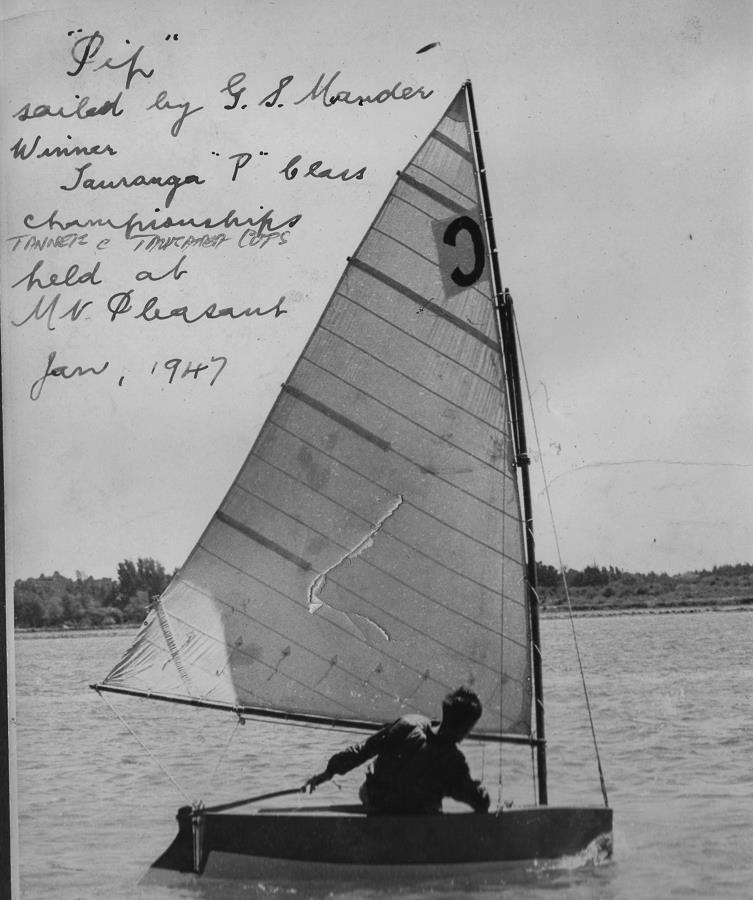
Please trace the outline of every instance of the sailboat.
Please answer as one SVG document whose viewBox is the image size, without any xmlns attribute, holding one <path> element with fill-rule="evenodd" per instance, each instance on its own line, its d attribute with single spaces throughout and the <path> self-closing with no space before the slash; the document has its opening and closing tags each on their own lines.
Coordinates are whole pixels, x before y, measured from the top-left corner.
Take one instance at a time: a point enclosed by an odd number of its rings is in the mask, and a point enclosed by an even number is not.
<svg viewBox="0 0 753 900">
<path fill-rule="evenodd" d="M 535 749 L 538 805 L 486 814 L 368 815 L 359 806 L 260 807 L 238 814 L 236 804 L 184 807 L 178 812 L 179 835 L 153 866 L 182 871 L 259 877 L 276 872 L 395 871 L 577 855 L 595 842 L 611 852 L 612 809 L 602 806 L 548 806 L 541 654 L 527 449 L 511 297 L 502 287 L 471 83 L 467 81 L 398 178 L 346 268 L 241 469 L 187 560 L 150 611 L 132 645 L 95 690 L 224 710 L 234 715 L 328 728 L 373 731 L 407 713 L 437 714 L 445 694 L 463 684 L 472 687 L 482 700 L 483 714 L 471 736 L 476 740 L 528 745 Z"/>
</svg>

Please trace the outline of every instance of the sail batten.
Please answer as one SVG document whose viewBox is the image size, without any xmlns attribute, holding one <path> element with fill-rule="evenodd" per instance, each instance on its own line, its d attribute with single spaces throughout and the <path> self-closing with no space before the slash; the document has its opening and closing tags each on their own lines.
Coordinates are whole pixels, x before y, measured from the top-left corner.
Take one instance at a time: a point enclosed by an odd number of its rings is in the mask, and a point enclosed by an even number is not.
<svg viewBox="0 0 753 900">
<path fill-rule="evenodd" d="M 388 609 L 379 605 L 351 587 L 350 592 L 355 598 L 364 602 L 372 607 L 372 611 L 381 613 L 389 619 L 398 622 L 404 627 L 412 629 L 422 636 L 437 644 L 445 652 L 460 652 L 450 645 L 445 643 L 431 632 L 426 630 L 425 615 L 426 609 L 421 610 L 421 605 L 413 604 L 417 611 L 416 613 L 417 619 L 423 623 L 424 627 L 420 628 L 406 619 L 399 617 Z M 431 600 L 428 596 L 421 598 L 431 602 L 430 608 L 437 606 L 443 611 L 459 618 L 468 626 L 495 634 L 499 633 L 493 626 L 475 619 L 470 615 Z M 526 644 L 502 633 L 501 638 L 510 640 L 524 648 Z M 284 597 L 292 603 L 297 603 L 296 598 L 279 591 L 280 595 Z M 475 660 L 471 655 L 465 655 L 468 660 L 480 665 L 487 665 L 479 660 Z M 250 578 L 256 578 L 253 574 L 236 567 L 237 571 L 242 573 Z M 240 612 L 244 615 L 249 615 L 244 611 L 240 611 L 230 603 L 225 603 L 229 608 Z M 379 573 L 371 573 L 371 579 L 372 583 L 376 581 Z M 334 577 L 333 583 L 346 587 L 346 582 L 339 582 Z M 402 587 L 412 591 L 409 585 L 403 584 L 394 588 Z M 211 553 L 207 548 L 203 548 L 206 552 Z M 434 628 L 438 628 L 439 624 L 435 623 Z M 487 667 L 493 670 L 493 665 Z M 195 586 L 193 590 L 199 590 Z M 408 662 L 402 664 L 408 666 Z M 284 636 L 283 632 L 279 633 Z M 381 652 L 385 652 L 383 648 Z"/>
<path fill-rule="evenodd" d="M 289 640 L 288 636 L 282 632 L 276 630 L 260 619 L 250 615 L 247 611 L 239 610 L 228 603 L 223 601 L 228 608 L 233 612 L 244 616 L 254 623 L 254 625 L 271 633 L 282 639 Z M 306 650 L 319 658 L 321 662 L 331 665 L 333 660 L 325 656 L 315 650 L 300 645 L 302 649 Z M 341 630 L 345 634 L 350 634 L 349 630 L 338 624 L 330 621 L 329 623 L 333 628 Z M 341 671 L 352 676 L 354 678 L 360 678 L 355 673 L 349 672 L 338 660 L 338 665 Z M 407 664 L 403 663 L 407 668 L 412 669 L 415 675 L 419 676 L 423 673 Z M 285 599 L 295 602 L 293 598 L 285 596 Z M 245 573 L 250 578 L 254 577 L 248 573 Z M 389 653 L 385 653 L 386 657 L 390 657 Z M 451 687 L 447 685 L 448 691 Z M 442 648 L 446 650 L 451 648 Z"/>
<path fill-rule="evenodd" d="M 462 204 L 404 172 L 399 176 L 402 183 L 418 191 L 438 204 L 458 214 L 462 214 L 467 210 Z"/>
<path fill-rule="evenodd" d="M 497 585 L 481 580 L 480 574 L 498 564 L 499 558 L 505 556 L 498 548 L 483 548 L 479 542 L 474 542 L 471 548 L 447 546 L 446 553 L 457 553 L 456 567 L 451 566 L 452 558 L 448 557 L 444 560 L 432 556 L 414 543 L 409 543 L 398 534 L 387 531 L 384 536 L 387 546 L 385 555 L 387 559 L 408 553 L 421 557 L 425 564 L 437 569 L 440 577 L 459 579 L 488 593 L 490 598 L 497 595 Z M 291 512 L 260 496 L 246 491 L 248 502 L 258 501 L 261 506 L 279 513 L 282 521 L 281 530 L 289 533 L 294 525 L 321 538 L 334 548 L 335 553 L 348 554 L 351 549 L 336 532 L 320 530 L 315 524 L 302 519 Z M 304 560 L 280 545 L 274 540 L 245 528 L 235 519 L 220 511 L 217 515 L 218 520 L 251 537 L 256 541 L 306 571 L 315 569 L 310 560 Z M 392 578 L 399 584 L 416 592 L 440 607 L 444 606 L 441 600 L 424 593 L 411 580 L 398 578 L 391 566 L 382 566 L 371 560 L 364 562 L 366 566 Z M 371 536 L 374 527 L 360 516 L 348 513 L 349 518 L 355 523 L 354 528 L 349 527 L 353 523 L 341 522 L 341 531 L 351 532 L 359 527 L 365 538 Z M 407 521 L 405 526 L 409 534 L 417 532 L 413 522 Z M 441 549 L 441 545 L 434 534 L 432 544 Z M 254 510 L 255 517 L 262 517 L 262 510 Z M 511 562 L 521 564 L 519 559 L 509 558 Z M 417 558 L 414 565 L 422 565 Z M 483 555 L 478 552 L 483 549 L 487 552 Z M 482 627 L 480 623 L 474 621 L 473 624 Z M 274 491 L 275 484 L 269 490 Z M 477 553 L 470 553 L 475 548 Z M 460 565 L 466 566 L 462 571 Z"/>
<path fill-rule="evenodd" d="M 371 358 L 380 368 L 385 368 L 399 376 L 410 381 L 415 385 L 421 388 L 424 394 L 431 394 L 437 401 L 449 404 L 455 407 L 465 415 L 471 416 L 489 430 L 504 434 L 503 430 L 494 424 L 489 422 L 488 419 L 463 405 L 459 402 L 431 387 L 426 386 L 418 377 L 414 377 L 408 374 L 402 369 L 387 363 L 382 359 L 373 354 L 353 341 L 323 326 L 321 330 L 332 336 L 335 342 L 341 342 L 348 345 Z M 513 477 L 508 473 L 504 471 L 500 473 L 506 477 Z M 410 364 L 410 359 L 402 362 Z"/>
<path fill-rule="evenodd" d="M 503 392 L 498 381 L 499 373 L 492 365 L 486 366 L 489 376 L 475 370 L 444 350 L 435 336 L 435 343 L 430 343 L 398 325 L 397 322 L 379 314 L 375 309 L 368 309 L 352 297 L 339 290 L 336 297 L 341 297 L 368 316 L 372 322 L 371 334 L 373 335 L 375 318 L 386 329 L 393 333 L 403 336 L 409 340 L 414 347 L 414 353 L 416 348 L 428 350 L 438 359 L 449 364 L 455 368 L 463 370 L 462 375 L 471 376 L 474 381 L 483 382 L 486 387 L 496 393 L 496 404 L 502 403 Z M 494 357 L 489 357 L 489 363 L 497 362 Z"/>
<path fill-rule="evenodd" d="M 367 377 L 355 372 L 348 378 L 325 366 L 306 357 L 301 357 L 306 365 L 314 367 L 330 378 L 358 392 L 365 398 L 393 415 L 401 418 L 411 425 L 422 430 L 432 438 L 441 439 L 447 447 L 471 457 L 482 466 L 494 469 L 495 477 L 512 478 L 511 474 L 495 464 L 495 458 L 482 456 L 482 449 L 475 447 L 471 449 L 431 429 L 426 420 L 430 422 L 437 417 L 432 415 L 433 411 L 423 402 L 420 412 L 412 414 L 377 397 L 367 389 L 362 382 Z M 355 432 L 386 450 L 391 449 L 392 444 L 347 417 L 340 416 L 333 410 L 317 399 L 299 392 L 299 399 L 303 399 L 312 407 L 345 425 Z M 336 348 L 330 344 L 328 348 L 328 360 L 336 364 L 337 358 Z M 493 427 L 488 427 L 480 440 L 487 442 L 494 439 Z M 467 427 L 462 433 L 464 438 L 474 437 Z M 394 387 L 387 378 L 382 378 L 388 390 Z M 462 410 L 455 418 L 464 418 L 466 411 Z M 424 391 L 423 401 L 428 392 Z"/>
<path fill-rule="evenodd" d="M 461 91 L 405 168 L 349 261 L 312 335 L 287 379 L 243 466 L 193 551 L 150 615 L 135 642 L 100 687 L 199 704 L 209 696 L 218 707 L 328 724 L 367 723 L 368 729 L 410 711 L 436 716 L 445 693 L 463 683 L 475 688 L 485 708 L 477 729 L 483 737 L 531 743 L 531 655 L 523 527 L 487 242 L 465 91 Z M 160 626 L 160 615 L 169 616 L 169 635 Z"/>
<path fill-rule="evenodd" d="M 425 310 L 439 316 L 473 337 L 496 353 L 498 352 L 498 345 L 488 336 L 467 322 L 412 290 L 408 286 L 401 283 L 359 259 L 352 259 L 352 265 L 413 301 L 421 310 Z"/>
<path fill-rule="evenodd" d="M 385 483 L 350 465 L 343 459 L 327 453 L 320 447 L 306 440 L 303 435 L 307 433 L 305 428 L 301 428 L 302 434 L 286 429 L 278 423 L 269 423 L 274 425 L 278 431 L 326 458 L 328 465 L 336 465 L 345 469 L 372 485 L 381 489 L 386 489 Z M 444 494 L 450 495 L 454 492 L 465 497 L 465 503 L 475 503 L 490 513 L 509 518 L 514 522 L 519 522 L 513 514 L 481 497 L 472 494 L 463 488 L 442 477 L 442 473 L 432 472 L 433 478 L 442 485 L 444 493 L 437 504 L 440 509 L 444 502 L 451 503 L 453 498 L 445 499 Z M 421 498 L 422 504 L 411 504 L 433 518 L 442 518 L 431 511 L 431 507 L 426 505 L 434 498 Z M 470 529 L 479 521 L 478 516 L 470 517 L 464 524 L 466 529 Z M 418 464 L 406 457 L 402 457 L 404 462 L 412 464 L 425 475 L 427 471 Z M 475 534 L 469 535 L 484 544 L 489 534 L 484 529 L 482 538 Z M 459 534 L 470 534 L 461 528 L 452 526 Z M 258 456 L 258 447 L 255 452 Z"/>
<path fill-rule="evenodd" d="M 501 555 L 499 547 L 486 542 L 485 536 L 479 536 L 463 531 L 455 525 L 404 499 L 403 502 L 421 518 L 426 517 L 438 525 L 493 553 Z M 274 462 L 257 453 L 255 453 L 262 474 L 270 474 L 270 480 L 278 474 L 287 477 L 293 484 L 300 485 L 295 480 L 295 473 L 279 464 L 288 461 L 277 455 Z M 319 490 L 311 485 L 307 485 L 309 490 L 333 504 L 345 513 L 359 516 L 356 505 L 347 502 L 349 494 L 345 492 L 338 492 L 337 497 L 331 493 Z M 356 486 L 352 489 L 357 493 L 361 493 L 364 487 L 371 488 L 379 485 L 375 482 L 362 476 L 363 486 Z M 244 484 L 236 483 L 236 487 L 254 496 L 254 491 Z M 413 543 L 402 541 L 416 551 L 421 552 Z M 349 479 L 349 485 L 354 485 L 353 479 Z M 354 474 L 359 475 L 355 470 L 349 470 Z M 509 597 L 513 603 L 516 598 Z M 492 590 L 496 592 L 496 585 Z"/>
<path fill-rule="evenodd" d="M 469 163 L 473 164 L 473 158 L 472 153 L 438 130 L 436 130 L 431 133 L 431 137 L 450 149 Z"/>
</svg>

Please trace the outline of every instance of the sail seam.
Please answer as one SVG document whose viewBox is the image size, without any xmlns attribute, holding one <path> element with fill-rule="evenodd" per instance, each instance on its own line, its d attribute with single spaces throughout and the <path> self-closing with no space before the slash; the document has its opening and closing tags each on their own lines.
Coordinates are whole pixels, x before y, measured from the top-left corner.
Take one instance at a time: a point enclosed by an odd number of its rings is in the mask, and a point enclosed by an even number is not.
<svg viewBox="0 0 753 900">
<path fill-rule="evenodd" d="M 459 188 L 423 167 L 416 162 L 412 162 L 406 169 L 415 169 L 453 191 L 474 206 L 478 206 L 479 198 L 471 196 L 467 194 Z"/>
<path fill-rule="evenodd" d="M 286 428 L 278 422 L 272 421 L 270 424 L 294 438 L 309 446 L 373 484 L 383 489 L 388 490 L 384 485 L 371 479 L 363 473 L 353 468 L 346 463 L 328 453 L 321 448 Z M 432 473 L 433 477 L 440 481 L 445 485 L 464 494 L 476 502 L 485 506 L 497 513 L 509 516 L 515 521 L 521 521 L 502 509 L 444 478 L 439 473 Z M 392 448 L 392 452 L 400 458 L 422 471 L 425 471 L 416 461 Z M 433 514 L 426 512 L 427 516 Z"/>
<path fill-rule="evenodd" d="M 373 561 L 364 560 L 365 564 L 370 566 L 379 572 L 440 607 L 458 615 L 471 623 L 487 630 L 496 635 L 497 631 L 452 607 L 447 606 L 399 578 Z M 407 544 L 394 535 L 389 536 L 396 543 L 422 556 L 432 563 L 463 580 L 468 582 L 494 596 L 496 595 L 496 589 L 488 586 L 459 571 L 452 568 L 434 559 L 422 551 Z M 278 512 L 293 520 L 311 532 L 323 538 L 340 550 L 347 551 L 346 547 L 328 535 L 265 499 L 236 483 L 236 487 Z M 390 615 L 372 602 L 334 579 L 333 580 L 338 584 L 358 597 L 371 606 Z M 521 565 L 519 561 L 507 557 L 511 562 Z M 512 602 L 522 605 L 513 598 L 505 598 Z M 496 551 L 499 556 L 506 557 L 501 551 Z"/>
<path fill-rule="evenodd" d="M 441 266 L 439 261 L 427 256 L 398 237 L 394 234 L 375 226 L 370 230 L 406 249 L 422 260 L 441 272 Z M 480 288 L 477 282 L 472 285 L 460 289 L 458 293 L 462 296 L 469 293 L 479 294 L 479 298 L 488 307 L 493 301 L 491 295 Z M 443 220 L 434 218 L 424 210 L 411 203 L 404 198 L 396 197 L 396 199 L 416 210 L 429 219 L 434 223 L 438 223 Z M 369 253 L 373 252 L 373 248 L 367 248 Z"/>
<path fill-rule="evenodd" d="M 429 311 L 451 323 L 497 353 L 499 352 L 499 347 L 497 342 L 473 326 L 428 299 L 423 297 L 415 291 L 364 261 L 355 257 L 351 257 L 350 262 L 351 266 L 359 269 L 409 299 L 422 309 Z"/>
<path fill-rule="evenodd" d="M 294 598 L 250 572 L 223 558 L 210 549 L 202 546 L 200 549 L 252 580 L 257 582 L 292 603 L 299 609 L 300 605 Z M 406 623 L 402 623 L 411 630 L 446 649 L 450 649 L 466 662 L 475 663 L 494 672 L 498 671 L 444 644 L 432 635 Z M 236 607 L 219 597 L 213 597 L 213 599 L 264 628 L 288 640 L 287 635 L 281 635 L 268 625 L 247 612 Z M 381 655 L 418 676 L 422 677 L 424 673 L 406 661 L 381 649 Z M 338 668 L 347 675 L 363 685 L 364 679 L 360 676 L 341 666 L 338 661 Z M 341 625 L 331 620 L 326 620 L 328 624 L 349 636 L 351 633 Z M 450 691 L 453 687 L 430 675 L 430 680 Z M 374 688 L 394 700 L 394 695 L 370 682 L 370 687 Z M 211 595 L 190 583 L 190 588 L 207 597 Z M 311 653 L 326 662 L 331 661 L 309 649 Z M 369 601 L 364 601 L 372 605 Z"/>
<path fill-rule="evenodd" d="M 404 183 L 427 196 L 431 199 L 458 214 L 467 213 L 467 208 L 463 207 L 461 204 L 438 191 L 422 183 L 404 172 L 401 172 L 398 177 L 399 181 Z"/>
<path fill-rule="evenodd" d="M 375 225 L 372 229 L 372 231 L 396 243 L 435 268 L 439 269 L 439 264 L 437 260 L 427 256 L 421 252 L 415 247 L 411 246 L 393 234 L 380 228 Z"/>
<path fill-rule="evenodd" d="M 440 263 L 437 259 L 433 259 L 420 252 L 417 248 L 413 247 L 402 240 L 394 234 L 375 226 L 370 230 L 395 243 L 409 251 L 422 260 L 429 264 L 434 268 L 441 271 Z M 478 294 L 481 300 L 488 305 L 492 303 L 492 297 L 475 283 L 463 289 L 460 293 L 474 292 Z M 442 221 L 431 216 L 423 210 L 413 204 L 411 204 L 403 198 L 398 198 L 397 199 L 417 210 L 435 223 Z M 372 252 L 370 248 L 368 252 Z"/>
<path fill-rule="evenodd" d="M 398 194 L 392 194 L 391 198 L 403 205 L 407 206 L 416 211 L 425 218 L 436 224 L 442 221 L 441 217 L 432 215 L 429 211 L 414 203 L 409 199 Z M 492 300 L 490 294 L 481 289 L 477 282 L 463 290 L 477 293 L 489 304 Z M 473 202 L 477 206 L 477 200 Z"/>
<path fill-rule="evenodd" d="M 215 512 L 215 517 L 222 523 L 236 530 L 260 544 L 266 547 L 286 559 L 287 559 L 303 570 L 308 570 L 312 568 L 311 563 L 269 538 L 252 529 L 243 523 L 230 516 L 219 509 Z"/>
<path fill-rule="evenodd" d="M 323 662 L 330 664 L 331 659 L 318 653 L 313 649 L 293 640 L 243 609 L 236 607 L 219 597 L 213 597 L 207 592 L 192 583 L 183 581 L 189 588 L 204 596 L 211 598 L 252 622 L 302 649 Z M 201 549 L 248 578 L 257 582 L 292 603 L 297 607 L 301 606 L 291 597 L 279 589 L 265 582 L 257 576 L 221 557 L 208 548 L 202 547 Z M 422 676 L 423 672 L 400 659 L 381 650 L 381 654 L 395 663 L 404 667 L 418 676 Z M 338 661 L 337 668 L 346 675 L 363 684 L 363 677 L 346 668 Z M 400 698 L 381 687 L 370 682 L 370 686 L 391 699 L 400 701 Z M 327 620 L 331 626 L 350 636 L 351 632 L 347 629 L 335 622 Z M 453 689 L 450 685 L 446 685 L 436 678 L 431 678 L 434 682 L 449 690 Z M 426 633 L 419 631 L 417 632 L 444 646 Z M 457 654 L 472 662 L 475 661 L 459 653 Z M 261 663 L 269 668 L 269 664 Z"/>
<path fill-rule="evenodd" d="M 313 487 L 299 478 L 293 473 L 260 455 L 257 451 L 254 454 L 257 459 L 264 464 L 278 471 L 296 482 L 303 484 L 314 493 L 348 513 L 363 519 L 358 512 L 340 502 L 329 495 Z M 499 551 L 497 547 L 486 543 L 440 518 L 426 511 L 406 499 L 404 502 L 406 506 L 414 510 L 420 515 L 424 515 L 430 518 L 447 529 L 461 535 L 474 543 L 499 555 Z M 364 476 L 360 476 L 368 483 L 379 487 L 383 487 L 379 483 Z M 241 484 L 236 481 L 236 485 L 248 493 L 252 496 L 258 496 Z M 414 546 L 401 540 L 404 545 L 411 548 Z M 313 444 L 307 444 L 314 449 L 319 450 Z M 502 514 L 506 516 L 511 514 L 504 512 Z M 358 475 L 355 470 L 349 469 Z M 336 462 L 332 457 L 327 457 Z M 318 451 L 325 455 L 323 451 Z"/>
<path fill-rule="evenodd" d="M 372 432 L 338 412 L 331 407 L 316 399 L 289 383 L 281 385 L 284 391 L 352 431 L 367 440 L 386 451 L 391 449 L 391 444 Z M 305 358 L 302 354 L 299 361 Z"/>
<path fill-rule="evenodd" d="M 449 355 L 433 345 L 419 338 L 410 332 L 400 327 L 391 320 L 358 302 L 341 289 L 336 293 L 344 299 L 405 335 L 410 339 L 434 352 L 439 356 L 453 363 L 502 395 L 502 390 L 499 384 L 489 380 L 475 370 L 470 368 L 454 357 Z"/>
<path fill-rule="evenodd" d="M 422 389 L 425 393 L 429 393 L 446 403 L 451 405 L 477 420 L 485 426 L 505 437 L 509 437 L 508 433 L 502 428 L 488 421 L 460 404 L 432 389 L 423 385 L 411 376 L 361 347 L 347 338 L 321 324 L 320 330 L 324 331 L 347 344 L 384 367 L 389 369 Z"/>
<path fill-rule="evenodd" d="M 174 615 L 176 619 L 184 625 L 202 634 L 209 639 L 231 651 L 246 657 L 261 664 L 264 668 L 270 670 L 276 674 L 320 696 L 329 702 L 334 702 L 344 710 L 353 713 L 355 710 L 338 700 L 334 700 L 311 685 L 297 679 L 285 672 L 278 669 L 238 647 L 233 646 L 226 641 L 205 631 L 194 624 Z M 204 595 L 209 596 L 192 585 L 184 581 L 186 585 Z M 157 649 L 162 649 L 160 646 L 147 638 L 146 641 Z M 400 699 L 390 694 L 386 694 L 392 699 Z M 209 670 L 203 669 L 205 673 L 210 674 Z M 202 696 L 209 696 L 210 692 Z M 196 696 L 192 692 L 189 696 Z"/>
<path fill-rule="evenodd" d="M 452 648 L 425 631 L 414 626 L 392 613 L 383 609 L 367 598 L 352 588 L 333 577 L 332 581 L 341 588 L 386 616 L 394 619 L 422 636 L 429 638 L 443 647 L 454 652 L 459 656 L 473 663 L 496 673 L 496 668 Z M 498 632 L 489 626 L 483 624 L 457 610 L 433 600 L 436 605 L 449 612 L 454 613 L 474 625 L 491 633 L 496 636 Z M 500 636 L 523 649 L 527 649 L 527 645 L 507 635 Z M 373 566 L 380 571 L 379 567 Z"/>
<path fill-rule="evenodd" d="M 455 450 L 459 453 L 469 457 L 504 478 L 513 477 L 503 469 L 499 468 L 483 458 L 440 435 L 371 394 L 364 389 L 343 378 L 312 359 L 305 356 L 306 361 L 311 365 L 366 397 L 400 418 L 408 422 L 417 428 Z M 390 446 L 384 449 L 395 449 Z"/>
<path fill-rule="evenodd" d="M 498 670 L 494 667 L 467 655 L 445 644 L 435 636 L 399 618 L 392 613 L 386 612 L 363 596 L 345 587 L 349 592 L 369 606 L 382 612 L 404 625 L 412 631 L 445 649 L 450 650 L 463 660 L 490 670 L 495 674 Z M 300 604 L 292 597 L 250 572 L 221 557 L 209 548 L 202 546 L 201 550 L 213 556 L 221 562 L 236 570 L 246 577 L 273 591 L 299 608 Z M 246 611 L 233 606 L 220 598 L 212 598 L 250 620 L 275 633 L 274 629 L 252 616 Z M 403 660 L 388 653 L 384 650 L 379 650 L 383 655 L 399 665 L 404 666 L 417 675 L 422 676 L 422 672 Z M 485 627 L 471 618 L 454 609 L 446 607 L 436 601 L 431 601 L 437 603 L 437 605 L 467 620 L 472 624 L 478 624 L 481 628 Z M 519 646 L 524 650 L 527 646 L 520 643 L 508 635 L 502 635 L 506 640 Z M 331 625 L 349 635 L 349 631 L 336 623 L 328 620 Z M 450 690 L 452 688 L 434 677 L 430 677 L 432 681 Z M 363 684 L 363 679 L 343 668 L 343 671 Z M 206 596 L 211 596 L 194 585 L 190 584 L 191 588 Z M 508 675 L 510 679 L 524 683 L 514 676 Z M 492 630 L 492 634 L 498 634 Z M 381 689 L 383 693 L 388 693 Z M 288 640 L 287 636 L 283 637 Z M 339 582 L 335 582 L 340 586 Z"/>
<path fill-rule="evenodd" d="M 332 544 L 343 550 L 348 549 L 328 534 L 316 528 L 308 522 L 280 507 L 236 481 L 233 486 L 256 499 L 312 532 L 324 538 Z M 390 539 L 410 551 L 422 556 L 430 562 L 463 579 L 493 594 L 496 593 L 496 588 L 485 584 L 438 560 L 419 548 L 402 540 L 398 535 L 390 534 Z M 499 549 L 489 548 L 495 555 L 522 567 L 522 561 L 510 556 Z M 278 546 L 274 541 L 269 540 L 270 548 L 279 553 Z M 354 516 L 369 524 L 360 514 L 354 512 Z M 251 532 L 247 536 L 257 539 L 256 532 Z M 375 568 L 387 574 L 391 574 L 373 564 Z M 263 538 L 258 543 L 264 543 L 269 539 Z M 239 530 L 243 531 L 244 527 L 241 522 Z M 312 564 L 308 562 L 308 568 L 313 568 Z"/>
</svg>

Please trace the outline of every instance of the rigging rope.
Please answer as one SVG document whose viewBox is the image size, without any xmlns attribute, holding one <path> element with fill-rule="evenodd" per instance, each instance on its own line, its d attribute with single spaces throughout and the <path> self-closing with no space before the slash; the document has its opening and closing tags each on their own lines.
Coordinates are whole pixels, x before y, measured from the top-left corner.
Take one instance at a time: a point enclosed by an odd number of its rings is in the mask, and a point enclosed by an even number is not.
<svg viewBox="0 0 753 900">
<path fill-rule="evenodd" d="M 535 754 L 533 745 L 532 743 L 530 749 L 532 774 L 533 796 L 534 806 L 537 802 L 538 795 L 537 784 L 537 775 Z"/>
<path fill-rule="evenodd" d="M 230 746 L 240 726 L 245 724 L 245 720 L 243 716 L 238 713 L 235 725 L 225 746 L 220 754 L 216 764 L 212 772 L 209 777 L 207 788 L 205 793 L 208 795 L 213 783 L 215 777 L 220 767 L 226 756 Z"/>
<path fill-rule="evenodd" d="M 100 690 L 96 693 L 105 701 L 112 712 L 129 733 L 131 734 L 147 755 L 151 757 L 160 769 L 172 783 L 188 803 L 192 805 L 193 801 L 173 777 L 143 742 L 112 705 L 109 700 Z"/>
<path fill-rule="evenodd" d="M 503 801 L 502 799 L 503 795 L 503 774 L 502 769 L 503 765 L 502 746 L 502 741 L 499 745 L 498 772 L 497 797 L 497 807 L 501 808 Z"/>
<path fill-rule="evenodd" d="M 544 466 L 536 420 L 534 415 L 532 398 L 518 329 L 517 320 L 513 311 L 513 322 L 517 344 L 520 349 L 520 358 L 537 449 L 546 499 L 552 528 L 559 569 L 564 588 L 573 639 L 581 680 L 596 759 L 602 795 L 605 806 L 609 807 L 606 785 L 600 755 L 581 655 L 575 628 L 568 586 L 561 554 L 558 532 L 557 531 L 548 483 Z"/>
</svg>

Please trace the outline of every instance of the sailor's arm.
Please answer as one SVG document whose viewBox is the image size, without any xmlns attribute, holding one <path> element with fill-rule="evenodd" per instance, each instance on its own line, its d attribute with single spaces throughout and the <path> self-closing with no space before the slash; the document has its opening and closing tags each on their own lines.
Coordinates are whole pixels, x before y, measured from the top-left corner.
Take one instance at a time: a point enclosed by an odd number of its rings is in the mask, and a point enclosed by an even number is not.
<svg viewBox="0 0 753 900">
<path fill-rule="evenodd" d="M 307 780 L 303 789 L 311 792 L 321 784 L 329 780 L 335 775 L 344 775 L 383 751 L 394 737 L 393 731 L 396 723 L 392 723 L 361 743 L 353 745 L 333 755 L 330 759 L 325 770 Z"/>
<path fill-rule="evenodd" d="M 467 804 L 477 813 L 486 813 L 490 805 L 490 798 L 488 793 L 480 782 L 472 779 L 467 763 L 464 759 L 457 765 L 452 782 L 449 786 L 448 795 L 459 802 Z"/>
</svg>

